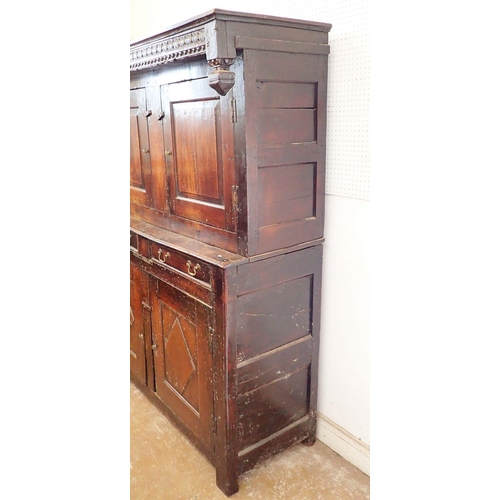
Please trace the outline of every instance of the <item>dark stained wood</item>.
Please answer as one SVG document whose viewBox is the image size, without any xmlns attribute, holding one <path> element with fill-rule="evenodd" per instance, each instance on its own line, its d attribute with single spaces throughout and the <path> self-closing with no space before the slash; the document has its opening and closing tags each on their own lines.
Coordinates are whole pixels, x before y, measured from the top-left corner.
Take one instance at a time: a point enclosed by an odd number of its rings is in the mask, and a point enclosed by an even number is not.
<svg viewBox="0 0 500 500">
<path fill-rule="evenodd" d="M 152 199 L 151 188 L 152 181 L 151 174 L 150 148 L 146 114 L 147 112 L 145 89 L 131 89 L 130 94 L 130 185 L 131 183 L 130 194 L 131 202 L 142 205 L 150 204 Z"/>
<path fill-rule="evenodd" d="M 230 252 L 236 252 L 237 248 L 236 234 L 216 227 L 204 225 L 198 222 L 177 217 L 173 215 L 169 216 L 165 213 L 160 212 L 147 207 L 132 203 L 130 207 L 130 214 L 132 219 L 141 220 L 157 227 L 169 230 L 211 245 L 212 246 L 223 249 Z M 200 236 L 206 233 L 206 239 Z"/>
<path fill-rule="evenodd" d="M 150 151 L 152 179 L 151 191 L 152 201 L 151 208 L 164 212 L 168 210 L 167 204 L 168 194 L 164 187 L 166 182 L 166 172 L 165 149 L 163 139 L 162 120 L 159 119 L 162 113 L 160 95 L 157 87 L 149 85 L 146 89 L 148 108 L 152 113 L 148 118 L 148 128 L 150 143 Z"/>
<path fill-rule="evenodd" d="M 130 368 L 132 373 L 144 384 L 146 384 L 146 373 L 145 334 L 143 308 L 142 304 L 144 297 L 145 281 L 147 277 L 138 266 L 131 262 L 130 267 Z"/>
<path fill-rule="evenodd" d="M 131 84 L 134 92 L 145 91 L 147 106 L 153 113 L 148 117 L 152 187 L 131 197 L 131 216 L 245 256 L 251 256 L 307 242 L 323 237 L 326 101 L 326 69 L 328 46 L 325 42 L 324 28 L 310 31 L 282 25 L 270 28 L 268 20 L 261 26 L 255 17 L 250 25 L 233 20 L 216 24 L 217 35 L 208 41 L 216 46 L 205 50 L 207 57 L 212 57 L 219 45 L 227 60 L 212 59 L 203 67 L 198 60 L 191 61 L 186 55 L 184 65 L 166 64 L 157 70 L 132 75 Z M 242 56 L 237 53 L 229 34 L 238 29 L 257 40 L 260 35 L 272 47 L 244 49 Z M 235 84 L 222 96 L 209 85 L 212 66 L 229 68 Z M 285 52 L 270 50 L 279 40 L 293 43 Z M 274 193 L 288 191 L 281 200 L 273 197 L 274 185 L 282 183 Z M 318 53 L 299 51 L 301 45 L 318 48 Z M 157 46 L 150 42 L 157 53 L 163 50 L 161 43 Z M 137 199 L 140 193 L 149 197 L 147 202 Z M 179 53 L 187 39 L 179 38 Z M 306 165 L 302 174 L 298 174 L 299 165 Z M 186 51 L 194 48 L 187 44 Z"/>
<path fill-rule="evenodd" d="M 217 486 L 228 496 L 238 492 L 238 477 L 258 462 L 297 443 L 311 444 L 315 441 L 323 240 L 326 122 L 327 45 L 329 24 L 214 10 L 131 45 L 131 168 L 130 172 L 131 256 L 131 378 L 157 407 L 170 418 L 215 466 Z"/>
<path fill-rule="evenodd" d="M 214 450 L 217 484 L 227 495 L 237 491 L 237 479 L 240 471 L 259 457 L 274 453 L 283 447 L 285 442 L 314 441 L 315 423 L 321 272 L 321 245 L 315 246 L 251 261 L 231 254 L 223 253 L 228 259 L 218 260 L 211 247 L 172 233 L 172 241 L 177 240 L 177 248 L 161 245 L 165 252 L 189 255 L 187 248 L 180 251 L 182 241 L 189 241 L 191 247 L 198 247 L 196 258 L 211 275 L 211 285 L 178 272 L 152 258 L 152 253 L 131 250 L 143 273 L 149 276 L 149 285 L 152 340 L 150 352 L 154 353 L 148 364 L 154 370 L 155 384 L 148 383 L 150 388 L 182 423 L 181 428 L 196 437 L 197 445 Z M 148 240 L 143 233 L 138 233 L 139 248 Z M 154 240 L 149 240 L 149 250 L 160 247 Z M 294 432 L 295 427 L 300 433 L 299 438 Z M 238 456 L 244 451 L 244 459 Z"/>
<path fill-rule="evenodd" d="M 245 362 L 238 363 L 237 367 L 238 385 L 238 394 L 240 395 L 254 390 L 298 369 L 311 363 L 312 353 L 312 337 L 308 336 L 295 341 L 291 342 L 253 358 Z"/>
<path fill-rule="evenodd" d="M 308 163 L 302 164 L 274 166 L 259 169 L 259 197 L 258 210 L 260 227 L 289 222 L 315 217 L 316 213 L 316 165 Z"/>
<path fill-rule="evenodd" d="M 170 210 L 173 215 L 202 223 L 206 225 L 234 231 L 232 199 L 232 186 L 234 182 L 234 174 L 233 157 L 228 156 L 228 147 L 233 141 L 231 127 L 226 126 L 231 120 L 226 99 L 222 100 L 218 94 L 208 86 L 206 78 L 162 85 L 162 99 L 165 116 L 164 133 L 169 174 L 168 183 L 170 194 Z"/>
<path fill-rule="evenodd" d="M 323 109 L 326 104 L 326 56 L 251 50 L 246 52 L 245 81 L 249 82 L 246 89 L 247 101 L 254 103 L 254 107 L 248 108 L 246 135 L 247 141 L 247 167 L 251 176 L 248 187 L 252 203 L 248 220 L 248 255 L 253 255 L 291 246 L 323 236 L 324 214 L 325 148 L 324 130 L 326 126 L 326 116 Z M 295 165 L 309 165 L 310 175 L 303 187 L 298 177 L 287 179 L 285 190 L 296 193 L 300 191 L 301 202 L 306 205 L 298 210 L 297 218 L 284 218 L 285 206 L 271 201 L 268 195 L 263 199 L 262 183 L 267 181 L 269 167 L 285 167 L 280 171 L 293 170 Z M 314 213 L 310 216 L 302 217 L 311 206 Z"/>
<path fill-rule="evenodd" d="M 235 311 L 237 266 L 217 271 L 217 279 L 215 280 L 216 294 L 222 300 L 217 300 L 215 306 L 214 342 L 213 346 L 214 360 L 214 384 L 215 392 L 214 403 L 216 426 L 216 484 L 227 496 L 238 492 L 238 460 L 237 451 L 238 435 L 236 414 L 237 385 L 236 348 L 236 316 Z"/>
<path fill-rule="evenodd" d="M 260 94 L 257 98 L 265 108 L 270 109 L 315 109 L 316 103 L 317 85 L 312 83 L 276 82 L 262 81 L 257 83 L 256 90 Z"/>
<path fill-rule="evenodd" d="M 305 442 L 308 438 L 310 434 L 310 423 L 313 418 L 308 415 L 294 422 L 287 427 L 269 437 L 269 439 L 258 444 L 258 445 L 249 447 L 238 454 L 238 468 L 239 474 L 242 474 L 267 458 L 284 450 L 298 443 Z"/>
<path fill-rule="evenodd" d="M 263 109 L 259 111 L 258 120 L 258 129 L 257 142 L 259 146 L 276 146 L 280 145 L 306 143 L 316 141 L 315 111 L 312 109 Z"/>
<path fill-rule="evenodd" d="M 130 246 L 132 250 L 138 251 L 138 235 L 132 231 L 130 231 Z"/>
<path fill-rule="evenodd" d="M 241 395 L 237 401 L 239 440 L 240 450 L 265 439 L 308 414 L 309 409 L 307 397 L 308 373 L 307 367 L 277 379 L 254 390 Z"/>
<path fill-rule="evenodd" d="M 312 330 L 311 317 L 311 308 L 312 280 L 310 275 L 282 283 L 237 297 L 237 360 L 242 361 L 256 356 L 310 334 Z"/>
<path fill-rule="evenodd" d="M 203 262 L 188 254 L 183 254 L 173 250 L 169 247 L 152 242 L 151 243 L 151 258 L 156 265 L 169 269 L 173 269 L 181 273 L 186 277 L 200 281 L 208 285 L 211 285 L 212 279 L 211 272 L 211 268 Z"/>
<path fill-rule="evenodd" d="M 152 318 L 155 358 L 156 391 L 161 400 L 169 406 L 207 447 L 213 447 L 214 438 L 212 426 L 213 402 L 212 366 L 209 325 L 210 312 L 207 307 L 178 290 L 161 281 L 156 281 L 156 289 L 152 297 Z"/>
</svg>

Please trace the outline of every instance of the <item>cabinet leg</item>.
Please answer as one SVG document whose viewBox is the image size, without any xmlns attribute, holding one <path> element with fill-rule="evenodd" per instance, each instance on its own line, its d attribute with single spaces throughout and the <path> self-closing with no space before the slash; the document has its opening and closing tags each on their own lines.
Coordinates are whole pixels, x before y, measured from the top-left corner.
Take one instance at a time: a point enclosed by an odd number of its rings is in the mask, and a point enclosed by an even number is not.
<svg viewBox="0 0 500 500">
<path fill-rule="evenodd" d="M 310 434 L 302 443 L 306 446 L 311 446 L 315 444 L 316 438 L 315 434 Z"/>
<path fill-rule="evenodd" d="M 226 496 L 230 496 L 238 492 L 239 488 L 238 481 L 238 476 L 236 472 L 232 467 L 228 468 L 222 467 L 224 468 L 216 468 L 216 483 L 218 487 Z"/>
<path fill-rule="evenodd" d="M 303 442 L 303 444 L 307 446 L 313 446 L 316 440 L 317 428 L 317 421 L 315 416 L 314 416 L 310 418 L 309 425 L 308 433 L 306 438 Z"/>
</svg>

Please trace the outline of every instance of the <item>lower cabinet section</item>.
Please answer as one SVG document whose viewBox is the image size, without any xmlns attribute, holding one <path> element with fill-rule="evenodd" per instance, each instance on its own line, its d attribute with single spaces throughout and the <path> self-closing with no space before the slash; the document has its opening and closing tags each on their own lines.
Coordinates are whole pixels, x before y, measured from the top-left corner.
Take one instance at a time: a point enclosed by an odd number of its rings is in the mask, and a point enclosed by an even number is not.
<svg viewBox="0 0 500 500">
<path fill-rule="evenodd" d="M 149 234 L 142 225 L 140 231 L 134 229 L 131 248 L 131 378 L 143 391 L 191 440 L 215 466 L 217 486 L 228 496 L 238 491 L 238 477 L 260 461 L 298 442 L 314 443 L 316 430 L 317 368 L 319 337 L 322 244 L 256 259 L 241 257 L 163 230 Z"/>
</svg>

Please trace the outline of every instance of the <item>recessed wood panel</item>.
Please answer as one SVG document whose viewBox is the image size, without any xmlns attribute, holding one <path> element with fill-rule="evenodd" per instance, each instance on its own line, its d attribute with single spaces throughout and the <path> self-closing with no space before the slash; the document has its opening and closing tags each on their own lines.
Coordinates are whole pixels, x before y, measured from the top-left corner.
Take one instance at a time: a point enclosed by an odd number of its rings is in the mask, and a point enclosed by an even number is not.
<svg viewBox="0 0 500 500">
<path fill-rule="evenodd" d="M 130 197 L 132 203 L 136 203 L 144 205 L 151 201 L 151 193 L 148 193 L 148 188 L 150 188 L 151 180 L 150 147 L 149 142 L 148 126 L 146 114 L 146 95 L 144 87 L 130 90 Z"/>
<path fill-rule="evenodd" d="M 262 81 L 257 83 L 257 97 L 260 101 L 262 107 L 269 108 L 310 108 L 312 109 L 316 107 L 316 83 L 276 82 Z"/>
<path fill-rule="evenodd" d="M 238 297 L 237 302 L 237 361 L 248 359 L 312 333 L 311 315 L 312 279 L 311 275 L 263 289 Z"/>
<path fill-rule="evenodd" d="M 259 227 L 304 219 L 315 216 L 316 186 L 316 164 L 285 165 L 259 168 L 259 188 L 258 193 L 259 205 Z"/>
<path fill-rule="evenodd" d="M 316 111 L 312 109 L 260 109 L 258 113 L 258 124 L 257 141 L 259 146 L 279 145 L 312 142 L 316 141 Z"/>
<path fill-rule="evenodd" d="M 313 341 L 312 336 L 306 336 L 255 358 L 238 364 L 238 391 L 238 396 L 254 390 L 288 374 L 296 371 L 302 367 L 310 364 L 312 357 L 312 345 Z"/>
<path fill-rule="evenodd" d="M 130 111 L 130 182 L 133 187 L 144 188 L 144 183 L 142 173 L 141 151 L 139 137 L 138 108 L 131 108 Z"/>
<path fill-rule="evenodd" d="M 239 446 L 243 449 L 264 439 L 301 418 L 308 413 L 308 368 L 305 367 L 293 373 L 241 396 L 237 399 Z"/>
<path fill-rule="evenodd" d="M 235 222 L 232 204 L 232 189 L 234 178 L 233 132 L 228 97 L 223 98 L 208 86 L 207 77 L 193 80 L 184 81 L 161 85 L 161 96 L 162 108 L 165 113 L 163 124 L 164 141 L 167 164 L 170 212 L 174 217 L 228 230 L 234 230 Z"/>
<path fill-rule="evenodd" d="M 165 303 L 161 303 L 162 350 L 165 362 L 163 366 L 164 370 L 163 376 L 164 380 L 178 395 L 183 397 L 198 413 L 199 409 L 198 374 L 196 325 L 180 315 Z"/>
<path fill-rule="evenodd" d="M 222 198 L 221 187 L 222 167 L 218 150 L 219 143 L 217 128 L 218 124 L 219 100 L 172 103 L 172 124 L 174 140 L 175 166 L 177 195 L 218 204 Z"/>
</svg>

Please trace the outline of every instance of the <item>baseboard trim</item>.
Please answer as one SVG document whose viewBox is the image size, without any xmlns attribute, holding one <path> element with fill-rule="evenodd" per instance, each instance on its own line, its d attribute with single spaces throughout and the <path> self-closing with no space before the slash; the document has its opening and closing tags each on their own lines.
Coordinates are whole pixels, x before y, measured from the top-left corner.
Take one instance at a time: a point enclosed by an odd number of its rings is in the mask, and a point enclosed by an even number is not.
<svg viewBox="0 0 500 500">
<path fill-rule="evenodd" d="M 370 474 L 370 447 L 342 428 L 326 417 L 318 413 L 317 426 L 317 439 L 321 441 L 344 458 L 369 476 Z"/>
</svg>

